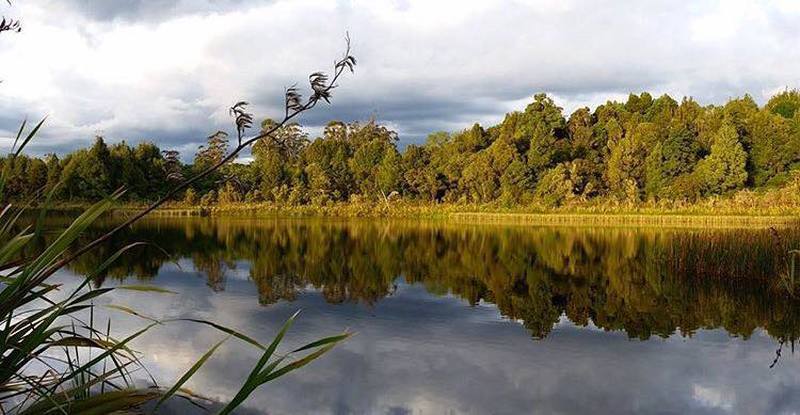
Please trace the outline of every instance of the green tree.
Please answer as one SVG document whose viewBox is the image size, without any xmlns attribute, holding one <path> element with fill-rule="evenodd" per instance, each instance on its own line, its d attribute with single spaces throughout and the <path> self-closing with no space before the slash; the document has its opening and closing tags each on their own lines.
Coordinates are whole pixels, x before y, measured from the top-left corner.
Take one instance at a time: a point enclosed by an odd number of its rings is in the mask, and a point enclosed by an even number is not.
<svg viewBox="0 0 800 415">
<path fill-rule="evenodd" d="M 800 157 L 799 149 L 793 148 L 791 122 L 782 116 L 765 110 L 761 110 L 752 114 L 749 119 L 747 125 L 749 136 L 748 169 L 752 184 L 757 187 L 762 186 L 775 176 L 785 171 L 788 165 Z"/>
<path fill-rule="evenodd" d="M 476 202 L 488 202 L 497 198 L 499 187 L 499 178 L 492 166 L 490 156 L 485 152 L 480 152 L 471 156 L 467 165 L 464 169 L 461 185 L 465 194 L 472 200 Z"/>
<path fill-rule="evenodd" d="M 78 150 L 65 158 L 65 166 L 63 171 L 65 191 L 69 198 L 81 200 L 97 200 L 110 194 L 113 188 L 113 179 L 111 154 L 102 137 L 96 137 L 93 146 L 89 149 Z"/>
<path fill-rule="evenodd" d="M 485 131 L 480 124 L 476 123 L 470 128 L 454 136 L 453 140 L 458 148 L 459 151 L 469 153 L 475 153 L 488 147 L 490 143 L 489 135 Z"/>
<path fill-rule="evenodd" d="M 662 145 L 663 163 L 662 170 L 666 177 L 670 179 L 689 173 L 693 170 L 698 160 L 700 149 L 698 144 L 694 135 L 685 125 L 675 124 L 670 128 L 667 136 Z"/>
<path fill-rule="evenodd" d="M 377 185 L 383 197 L 385 197 L 392 192 L 399 190 L 399 188 L 401 173 L 400 157 L 396 149 L 390 147 L 386 152 L 376 172 L 376 176 Z"/>
<path fill-rule="evenodd" d="M 639 95 L 633 94 L 629 94 L 628 98 L 624 106 L 626 111 L 632 114 L 636 114 L 643 115 L 650 109 L 653 104 L 653 100 L 652 95 L 646 92 L 643 92 Z"/>
<path fill-rule="evenodd" d="M 141 188 L 142 196 L 142 200 L 152 200 L 159 196 L 168 189 L 168 176 L 166 168 L 166 161 L 164 158 L 164 154 L 158 146 L 151 142 L 147 141 L 139 143 L 134 149 L 133 154 L 137 168 L 144 177 L 145 183 Z M 176 159 L 178 165 L 173 168 L 176 170 L 181 169 L 179 161 Z"/>
<path fill-rule="evenodd" d="M 330 123 L 326 128 L 323 136 L 312 141 L 302 153 L 301 160 L 303 167 L 303 177 L 309 193 L 310 198 L 318 202 L 325 200 L 331 200 L 335 201 L 346 200 L 354 189 L 353 175 L 350 169 L 349 162 L 352 152 L 352 147 L 347 138 L 346 131 L 347 127 L 340 123 Z"/>
<path fill-rule="evenodd" d="M 397 141 L 397 133 L 373 121 L 364 124 L 355 123 L 348 126 L 348 140 L 352 145 L 354 150 L 349 161 L 349 167 L 356 185 L 361 194 L 372 199 L 376 199 L 380 197 L 384 185 L 396 188 L 396 183 L 379 183 L 379 172 L 385 158 L 392 157 L 385 167 L 384 173 L 391 171 L 391 176 L 400 175 L 398 171 L 395 142 Z M 384 180 L 390 180 L 388 176 L 384 176 Z"/>
<path fill-rule="evenodd" d="M 546 204 L 552 206 L 558 206 L 573 200 L 575 196 L 573 192 L 573 185 L 568 167 L 565 163 L 561 163 L 545 172 L 537 184 L 535 195 L 539 199 Z"/>
<path fill-rule="evenodd" d="M 253 167 L 260 182 L 261 194 L 269 200 L 275 200 L 275 193 L 282 187 L 291 187 L 301 180 L 302 170 L 300 159 L 302 153 L 309 143 L 308 136 L 298 123 L 290 123 L 279 128 L 266 138 L 257 142 L 253 147 L 252 153 L 254 158 Z M 269 118 L 262 122 L 262 133 L 274 128 L 275 122 Z"/>
<path fill-rule="evenodd" d="M 126 190 L 126 195 L 128 199 L 143 200 L 149 196 L 149 183 L 145 175 L 145 169 L 149 166 L 140 166 L 136 161 L 133 150 L 125 141 L 112 145 L 109 150 L 112 164 L 110 186 L 114 188 L 124 187 Z"/>
<path fill-rule="evenodd" d="M 619 198 L 624 200 L 635 201 L 640 199 L 645 177 L 645 160 L 647 156 L 647 143 L 655 142 L 657 132 L 653 123 L 642 123 L 633 128 L 612 150 L 608 161 L 606 175 L 610 191 Z"/>
<path fill-rule="evenodd" d="M 527 106 L 523 115 L 517 134 L 527 138 L 530 143 L 527 153 L 527 164 L 536 175 L 568 157 L 569 149 L 569 143 L 566 139 L 567 135 L 566 121 L 562 114 L 562 109 L 555 104 L 552 99 L 543 94 L 536 94 L 533 102 Z"/>
<path fill-rule="evenodd" d="M 645 194 L 648 200 L 654 200 L 662 197 L 665 188 L 668 182 L 668 177 L 664 170 L 664 158 L 662 144 L 658 143 L 650 152 L 647 156 L 645 162 Z"/>
<path fill-rule="evenodd" d="M 56 154 L 49 154 L 45 156 L 45 160 L 47 171 L 46 191 L 48 194 L 58 186 L 61 179 L 62 169 L 61 162 Z M 54 197 L 58 200 L 61 194 L 57 188 Z"/>
<path fill-rule="evenodd" d="M 788 89 L 771 97 L 765 107 L 770 112 L 782 116 L 783 118 L 790 119 L 794 118 L 800 108 L 800 91 L 795 89 L 789 90 Z"/>
<path fill-rule="evenodd" d="M 532 180 L 530 176 L 530 170 L 522 160 L 518 159 L 514 159 L 503 171 L 499 179 L 501 196 L 506 203 L 517 203 L 525 200 L 532 186 Z"/>
<path fill-rule="evenodd" d="M 222 161 L 227 154 L 229 145 L 229 138 L 228 134 L 222 131 L 218 131 L 206 138 L 206 144 L 199 147 L 194 159 L 192 170 L 195 175 Z M 214 188 L 221 182 L 224 175 L 224 169 L 213 172 L 195 184 L 200 193 L 206 193 Z"/>
<path fill-rule="evenodd" d="M 703 195 L 718 194 L 743 187 L 747 179 L 746 163 L 747 157 L 734 126 L 728 123 L 719 130 L 712 145 L 710 154 L 698 163 L 696 171 Z"/>
</svg>

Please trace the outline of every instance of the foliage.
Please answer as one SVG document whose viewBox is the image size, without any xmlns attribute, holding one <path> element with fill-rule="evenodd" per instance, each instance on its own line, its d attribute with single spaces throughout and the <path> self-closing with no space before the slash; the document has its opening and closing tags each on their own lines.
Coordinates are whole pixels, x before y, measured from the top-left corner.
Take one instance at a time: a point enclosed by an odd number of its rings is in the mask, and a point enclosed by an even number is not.
<svg viewBox="0 0 800 415">
<path fill-rule="evenodd" d="M 792 119 L 797 114 L 797 110 L 800 109 L 800 92 L 796 90 L 786 90 L 775 95 L 767 102 L 766 109 L 770 112 L 781 116 L 787 119 Z"/>
<path fill-rule="evenodd" d="M 510 207 L 597 204 L 615 201 L 630 207 L 647 203 L 672 203 L 695 202 L 742 188 L 762 192 L 786 186 L 800 166 L 800 112 L 795 111 L 800 99 L 796 90 L 776 94 L 762 109 L 748 96 L 731 100 L 723 106 L 702 106 L 688 97 L 679 103 L 667 95 L 655 98 L 646 93 L 630 95 L 625 103 L 608 102 L 594 109 L 579 108 L 566 120 L 552 98 L 538 93 L 524 111 L 512 111 L 498 124 L 487 129 L 477 123 L 462 131 L 432 133 L 424 144 L 398 148 L 398 134 L 374 119 L 363 122 L 330 121 L 320 136 L 310 140 L 307 132 L 296 122 L 280 124 L 268 118 L 261 123 L 262 140 L 254 141 L 251 164 L 227 164 L 188 185 L 186 203 L 206 206 L 246 202 L 320 206 L 336 203 L 362 201 L 381 203 L 394 191 L 403 199 L 423 203 L 476 203 Z M 109 145 L 99 136 L 92 147 L 59 157 L 51 154 L 42 159 L 23 155 L 0 162 L 10 173 L 5 200 L 24 201 L 42 189 L 52 190 L 58 182 L 64 183 L 53 195 L 53 201 L 69 204 L 89 201 L 120 187 L 129 189 L 122 198 L 130 202 L 146 202 L 165 192 L 183 177 L 196 175 L 232 156 L 229 141 L 224 131 L 210 135 L 190 164 L 182 164 L 175 150 L 162 150 L 147 141 L 134 147 L 123 142 Z M 241 119 L 242 127 L 251 121 Z"/>
<path fill-rule="evenodd" d="M 711 147 L 711 154 L 699 162 L 695 172 L 704 194 L 721 194 L 742 187 L 747 179 L 747 173 L 745 169 L 746 155 L 738 139 L 734 126 L 727 125 L 719 130 Z"/>
</svg>

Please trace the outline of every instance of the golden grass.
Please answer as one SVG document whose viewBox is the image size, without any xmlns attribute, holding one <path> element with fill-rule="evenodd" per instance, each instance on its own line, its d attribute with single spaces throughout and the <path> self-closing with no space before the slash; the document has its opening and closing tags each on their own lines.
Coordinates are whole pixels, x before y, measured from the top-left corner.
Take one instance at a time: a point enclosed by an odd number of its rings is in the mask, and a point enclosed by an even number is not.
<svg viewBox="0 0 800 415">
<path fill-rule="evenodd" d="M 499 209 L 492 211 L 488 206 L 454 205 L 418 205 L 402 203 L 388 206 L 384 204 L 332 204 L 325 206 L 297 206 L 266 203 L 253 204 L 237 203 L 203 208 L 178 207 L 174 206 L 158 210 L 155 214 L 159 216 L 176 217 L 203 216 L 254 218 L 289 217 L 381 218 L 426 219 L 441 220 L 456 223 L 491 223 L 536 226 L 600 226 L 677 227 L 754 228 L 800 226 L 800 214 L 747 214 L 722 212 L 715 214 L 701 212 L 691 213 L 651 209 L 639 212 L 629 212 L 621 209 L 589 212 L 557 210 L 538 212 L 526 212 L 521 209 Z M 120 208 L 117 213 L 124 214 L 129 208 Z"/>
<path fill-rule="evenodd" d="M 800 225 L 800 203 L 792 193 L 778 197 L 776 192 L 758 194 L 750 191 L 741 191 L 728 198 L 711 198 L 692 203 L 677 202 L 628 204 L 619 203 L 612 200 L 595 200 L 558 207 L 549 207 L 536 203 L 508 206 L 497 203 L 476 204 L 472 203 L 446 203 L 438 204 L 408 200 L 397 200 L 390 203 L 361 200 L 313 205 L 295 205 L 268 202 L 254 203 L 228 203 L 209 206 L 190 205 L 180 202 L 169 203 L 152 213 L 157 216 L 176 217 L 209 216 L 253 218 L 278 217 L 392 218 L 448 220 L 457 223 L 489 223 L 548 226 L 626 226 L 649 227 L 759 227 Z M 142 207 L 132 204 L 117 207 L 115 213 L 121 215 L 129 214 Z M 64 210 L 79 207 L 64 205 Z"/>
</svg>

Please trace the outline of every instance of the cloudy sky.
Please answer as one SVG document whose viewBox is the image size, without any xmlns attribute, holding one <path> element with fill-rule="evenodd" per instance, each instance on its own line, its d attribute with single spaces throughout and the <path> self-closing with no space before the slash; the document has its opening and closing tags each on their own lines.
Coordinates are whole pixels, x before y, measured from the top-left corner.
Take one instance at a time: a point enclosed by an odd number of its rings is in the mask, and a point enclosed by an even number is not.
<svg viewBox="0 0 800 415">
<path fill-rule="evenodd" d="M 761 102 L 777 90 L 800 87 L 800 2 L 791 0 L 763 2 L 730 0 L 686 2 L 542 0 L 491 1 L 398 1 L 116 0 L 15 0 L 13 7 L 0 6 L 3 14 L 23 19 L 23 33 L 0 35 L 0 144 L 5 144 L 22 119 L 49 116 L 45 132 L 32 149 L 33 153 L 62 152 L 87 145 L 95 134 L 104 134 L 110 141 L 146 139 L 183 152 L 188 159 L 207 134 L 230 125 L 226 108 L 238 100 L 250 101 L 258 118 L 280 116 L 283 87 L 305 80 L 308 73 L 329 67 L 342 51 L 347 30 L 353 39 L 353 54 L 360 60 L 355 75 L 343 79 L 332 106 L 318 109 L 301 120 L 314 134 L 328 119 L 358 120 L 374 117 L 399 131 L 402 144 L 421 141 L 435 130 L 459 130 L 476 121 L 489 125 L 500 121 L 505 112 L 521 108 L 538 91 L 550 92 L 566 111 L 625 97 L 630 90 L 692 96 L 704 103 L 717 103 L 748 92 Z"/>
</svg>

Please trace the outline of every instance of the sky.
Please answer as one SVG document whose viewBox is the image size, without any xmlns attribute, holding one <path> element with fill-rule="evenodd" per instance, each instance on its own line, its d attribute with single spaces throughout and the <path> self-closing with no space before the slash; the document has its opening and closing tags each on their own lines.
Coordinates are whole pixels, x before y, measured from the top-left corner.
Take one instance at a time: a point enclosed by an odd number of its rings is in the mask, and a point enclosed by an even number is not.
<svg viewBox="0 0 800 415">
<path fill-rule="evenodd" d="M 249 101 L 257 119 L 281 117 L 284 87 L 297 83 L 303 88 L 311 71 L 331 71 L 332 62 L 343 53 L 345 33 L 349 32 L 358 65 L 354 74 L 343 78 L 331 104 L 318 107 L 299 120 L 314 137 L 331 118 L 349 121 L 374 118 L 399 132 L 401 146 L 423 142 L 431 131 L 460 131 L 475 122 L 488 126 L 498 123 L 508 111 L 522 110 L 536 92 L 548 92 L 568 114 L 581 106 L 593 107 L 610 99 L 623 100 L 629 92 L 668 93 L 676 99 L 689 95 L 704 104 L 717 104 L 749 92 L 761 104 L 777 91 L 800 86 L 800 1 L 784 0 L 766 2 L 730 0 L 683 2 L 668 1 L 488 0 L 432 1 L 200 0 L 15 0 L 12 6 L 0 5 L 0 14 L 22 20 L 23 33 L 0 35 L 0 145 L 8 147 L 22 119 L 49 118 L 30 151 L 35 154 L 62 153 L 89 145 L 97 134 L 111 142 L 151 140 L 165 149 L 177 149 L 188 160 L 207 135 L 219 129 L 234 132 L 227 108 L 239 100 Z"/>
</svg>

